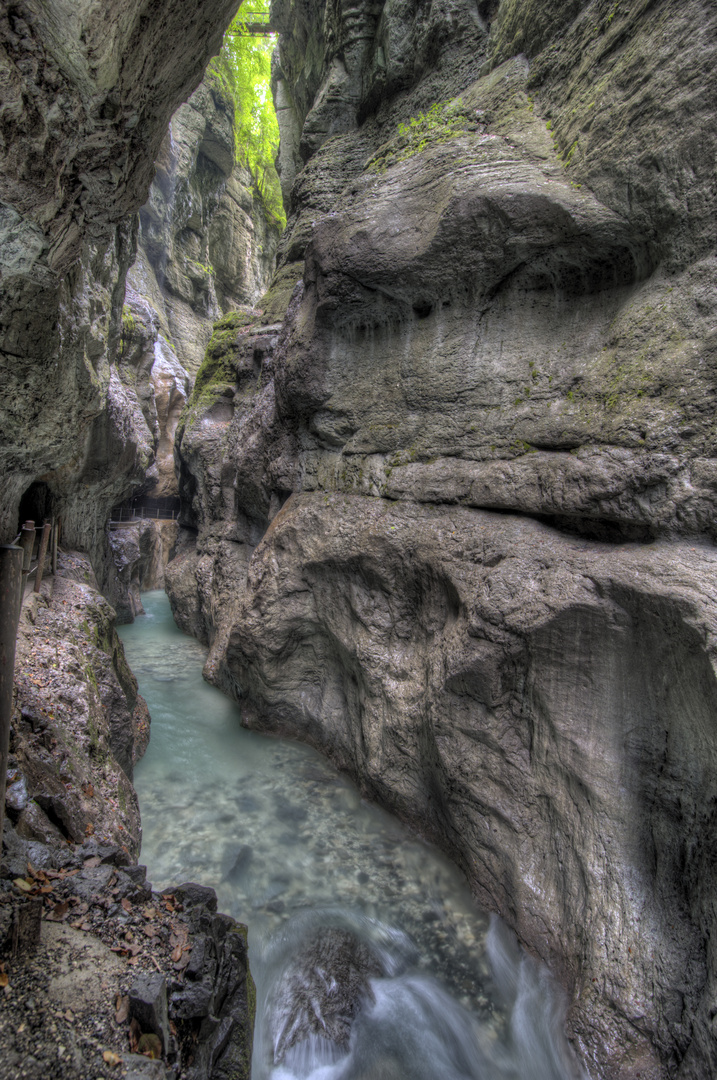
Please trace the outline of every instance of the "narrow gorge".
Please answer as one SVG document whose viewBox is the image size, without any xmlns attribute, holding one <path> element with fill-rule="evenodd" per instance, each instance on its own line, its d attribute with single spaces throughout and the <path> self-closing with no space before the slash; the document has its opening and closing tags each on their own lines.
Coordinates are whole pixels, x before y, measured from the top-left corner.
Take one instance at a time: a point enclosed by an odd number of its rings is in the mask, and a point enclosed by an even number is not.
<svg viewBox="0 0 717 1080">
<path fill-rule="evenodd" d="M 30 844 L 74 845 L 80 881 L 102 857 L 92 833 L 121 852 L 114 879 L 138 857 L 139 822 L 131 772 L 146 740 L 146 711 L 113 628 L 142 614 L 144 591 L 165 588 L 177 626 L 205 647 L 204 677 L 234 702 L 244 728 L 311 744 L 374 803 L 434 845 L 462 871 L 477 906 L 498 917 L 562 988 L 573 1069 L 597 1080 L 705 1080 L 717 1074 L 716 830 L 717 786 L 717 431 L 717 9 L 707 0 L 272 0 L 271 90 L 280 134 L 275 175 L 252 159 L 227 49 L 257 15 L 229 0 L 11 0 L 0 7 L 0 541 L 12 545 L 25 519 L 60 523 L 60 560 L 21 615 L 3 863 L 22 881 Z M 246 1075 L 250 1043 L 238 1041 L 223 1065 L 220 1018 L 197 1056 L 207 1078 Z M 183 893 L 189 934 L 209 933 L 218 957 L 228 929 L 204 893 Z M 251 1017 L 244 943 L 232 953 L 236 1016 Z M 334 944 L 351 970 L 373 971 L 342 941 Z M 53 698 L 53 662 L 72 691 Z M 83 771 L 82 754 L 97 762 L 101 747 L 104 775 Z M 474 1061 L 459 1076 L 484 1075 Z"/>
</svg>

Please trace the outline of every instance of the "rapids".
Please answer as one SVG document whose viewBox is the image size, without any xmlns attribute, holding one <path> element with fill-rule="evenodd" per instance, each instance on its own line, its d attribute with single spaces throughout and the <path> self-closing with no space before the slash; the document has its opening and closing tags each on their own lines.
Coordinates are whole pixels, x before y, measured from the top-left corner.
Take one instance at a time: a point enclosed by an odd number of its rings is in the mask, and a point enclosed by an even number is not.
<svg viewBox="0 0 717 1080">
<path fill-rule="evenodd" d="M 249 926 L 250 965 L 258 990 L 252 1080 L 569 1080 L 581 1075 L 562 1033 L 564 1002 L 547 970 L 525 955 L 500 921 L 477 908 L 459 871 L 434 849 L 380 809 L 363 801 L 355 787 L 311 748 L 243 730 L 238 707 L 201 678 L 206 649 L 177 630 L 164 592 L 142 594 L 146 615 L 118 630 L 152 717 L 151 743 L 134 776 L 143 822 L 142 859 L 156 888 L 193 879 L 216 890 L 220 908 Z M 376 965 L 344 1046 L 312 1033 L 283 1049 L 278 1036 L 295 1017 L 285 993 L 287 970 L 329 926 L 345 930 L 367 946 Z M 314 1028 L 325 1026 L 321 1001 L 314 994 L 309 1009 Z M 319 971 L 331 1001 L 336 973 Z"/>
</svg>

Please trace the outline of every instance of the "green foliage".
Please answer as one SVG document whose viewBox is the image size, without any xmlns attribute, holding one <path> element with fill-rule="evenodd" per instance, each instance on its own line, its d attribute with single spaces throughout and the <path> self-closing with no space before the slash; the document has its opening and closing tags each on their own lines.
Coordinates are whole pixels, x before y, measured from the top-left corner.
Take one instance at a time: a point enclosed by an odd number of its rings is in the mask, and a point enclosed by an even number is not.
<svg viewBox="0 0 717 1080">
<path fill-rule="evenodd" d="M 265 209 L 281 228 L 285 228 L 286 221 L 278 176 L 274 164 L 279 141 L 279 131 L 270 88 L 271 58 L 277 35 L 253 36 L 246 33 L 246 25 L 254 17 L 241 8 L 225 35 L 221 51 L 210 63 L 207 74 L 216 80 L 234 105 L 235 144 L 237 160 L 247 165 L 252 174 Z M 257 0 L 251 4 L 258 22 L 268 14 L 268 0 Z"/>
<path fill-rule="evenodd" d="M 434 103 L 428 111 L 411 118 L 405 123 L 399 123 L 395 140 L 387 146 L 382 147 L 367 164 L 366 168 L 372 172 L 383 172 L 390 166 L 420 153 L 431 146 L 478 129 L 479 125 L 475 112 L 468 109 L 460 97 L 448 101 Z"/>
</svg>

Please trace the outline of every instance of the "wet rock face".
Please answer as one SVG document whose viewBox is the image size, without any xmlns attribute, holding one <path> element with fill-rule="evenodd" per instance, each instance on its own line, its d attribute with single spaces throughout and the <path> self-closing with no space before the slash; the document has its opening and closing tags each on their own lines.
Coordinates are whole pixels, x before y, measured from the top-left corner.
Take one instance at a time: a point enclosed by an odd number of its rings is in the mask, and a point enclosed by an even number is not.
<svg viewBox="0 0 717 1080">
<path fill-rule="evenodd" d="M 137 799 L 131 782 L 134 764 L 142 756 L 149 739 L 149 716 L 114 629 L 115 613 L 96 588 L 88 559 L 67 553 L 60 556 L 57 576 L 42 584 L 42 592 L 24 602 L 20 625 L 15 669 L 16 705 L 11 745 L 12 775 L 7 809 L 20 837 L 28 840 L 52 845 L 81 842 L 89 836 L 124 847 L 128 855 L 138 855 L 141 831 Z"/>
<path fill-rule="evenodd" d="M 714 397 L 713 348 L 714 239 L 706 170 L 696 169 L 694 191 L 676 201 L 681 166 L 692 154 L 657 87 L 664 78 L 682 84 L 680 53 L 660 44 L 649 58 L 655 28 L 649 18 L 622 21 L 623 46 L 612 49 L 613 23 L 601 47 L 611 57 L 598 88 L 576 65 L 586 29 L 579 19 L 544 60 L 515 57 L 465 85 L 451 104 L 442 97 L 460 89 L 443 83 L 436 106 L 427 107 L 418 95 L 380 110 L 355 131 L 328 138 L 294 183 L 294 213 L 283 249 L 288 260 L 305 246 L 304 297 L 277 371 L 276 392 L 281 418 L 301 431 L 302 488 L 349 490 L 418 502 L 452 502 L 543 515 L 594 536 L 714 535 L 714 440 L 702 405 Z M 592 137 L 592 125 L 624 125 L 635 104 L 624 83 L 639 58 L 652 89 L 646 124 L 657 143 L 674 138 L 675 164 L 657 164 L 643 177 L 648 141 L 637 133 L 606 149 Z M 708 107 L 698 91 L 683 101 L 684 121 L 712 138 Z M 630 162 L 642 179 L 629 206 L 619 194 Z M 575 125 L 562 101 L 576 96 L 586 133 Z"/>
<path fill-rule="evenodd" d="M 236 314 L 218 322 L 207 353 L 209 360 L 198 381 L 177 434 L 182 515 L 174 560 L 166 569 L 165 580 L 176 620 L 182 629 L 207 643 L 214 640 L 217 611 L 230 612 L 246 582 L 247 562 L 269 523 L 291 491 L 295 469 L 293 435 L 280 424 L 274 392 L 274 353 L 283 336 L 281 325 L 261 325 L 256 311 L 253 316 Z"/>
<path fill-rule="evenodd" d="M 156 176 L 141 212 L 137 259 L 129 274 L 130 287 L 147 299 L 158 314 L 162 331 L 172 344 L 182 365 L 194 376 L 199 367 L 215 320 L 224 312 L 239 305 L 251 305 L 263 294 L 272 271 L 279 234 L 277 226 L 267 218 L 248 169 L 237 161 L 234 128 L 234 108 L 211 73 L 187 102 L 176 111 L 161 147 Z"/>
<path fill-rule="evenodd" d="M 274 16 L 284 33 L 274 77 L 284 139 L 282 182 L 292 185 L 289 226 L 280 250 L 286 279 L 303 260 L 303 273 L 263 378 L 250 380 L 243 345 L 236 339 L 221 393 L 199 403 L 179 446 L 187 528 L 168 586 L 182 625 L 212 644 L 206 674 L 242 702 L 245 724 L 311 741 L 355 777 L 366 792 L 433 837 L 464 868 L 478 897 L 516 928 L 522 941 L 551 965 L 570 993 L 569 1031 L 593 1075 L 608 1078 L 702 1077 L 716 1071 L 710 1004 L 714 983 L 711 840 L 715 743 L 709 722 L 715 706 L 713 568 L 715 451 L 708 402 L 713 402 L 714 193 L 704 152 L 714 138 L 706 57 L 714 54 L 717 30 L 708 6 L 607 11 L 597 4 L 503 2 L 476 10 L 468 37 L 461 5 L 405 10 L 335 12 L 277 5 Z M 681 41 L 686 17 L 703 28 L 687 61 Z"/>
<path fill-rule="evenodd" d="M 206 7 L 187 2 L 155 4 L 150 17 L 139 0 L 73 5 L 54 0 L 46 5 L 14 3 L 0 19 L 3 165 L 0 171 L 0 382 L 3 388 L 0 409 L 2 484 L 0 531 L 5 540 L 16 536 L 18 503 L 23 492 L 40 476 L 48 477 L 57 506 L 75 492 L 94 486 L 90 504 L 106 498 L 100 521 L 123 483 L 144 477 L 141 448 L 129 446 L 120 463 L 97 485 L 95 453 L 102 450 L 102 439 L 93 442 L 92 425 L 99 420 L 108 436 L 114 435 L 112 386 L 126 271 L 133 254 L 131 215 L 145 202 L 158 151 L 172 112 L 198 83 L 207 59 L 219 48 L 222 32 L 235 10 L 230 0 Z"/>
<path fill-rule="evenodd" d="M 319 934 L 294 957 L 274 992 L 272 1004 L 274 1063 L 279 1064 L 291 1048 L 313 1036 L 326 1039 L 343 1048 L 348 1047 L 353 1021 L 364 1002 L 374 1000 L 369 978 L 382 975 L 382 967 L 366 945 L 345 929 L 330 928 Z"/>
<path fill-rule="evenodd" d="M 614 546 L 572 539 L 533 521 L 461 508 L 417 507 L 361 497 L 294 495 L 276 517 L 250 562 L 248 590 L 225 641 L 218 638 L 208 668 L 221 686 L 240 697 L 247 725 L 311 741 L 356 778 L 366 792 L 431 836 L 460 863 L 479 898 L 514 924 L 522 940 L 548 961 L 571 992 L 570 1030 L 589 1067 L 599 1076 L 706 1076 L 716 1068 L 709 1012 L 715 977 L 708 943 L 714 932 L 714 777 L 717 750 L 711 729 L 717 694 L 713 664 L 717 608 L 706 583 L 716 570 L 713 549 L 672 544 Z"/>
<path fill-rule="evenodd" d="M 190 377 L 161 333 L 159 316 L 148 302 L 129 288 L 122 312 L 122 330 L 115 364 L 110 369 L 109 385 L 104 405 L 88 430 L 79 474 L 47 477 L 51 493 L 47 511 L 61 514 L 64 544 L 74 544 L 89 552 L 101 591 L 116 608 L 120 622 L 129 621 L 142 610 L 139 595 L 140 588 L 161 587 L 164 568 L 172 552 L 176 537 L 176 526 L 171 521 L 140 524 L 112 532 L 106 527 L 112 508 L 139 490 L 149 491 L 152 497 L 177 496 L 173 446 L 177 425 L 190 392 Z"/>
<path fill-rule="evenodd" d="M 144 613 L 141 598 L 142 591 L 163 588 L 166 568 L 175 554 L 179 526 L 176 521 L 147 519 L 113 529 L 108 536 L 108 549 L 104 564 L 103 593 L 115 608 L 118 624 L 133 622 L 135 616 Z"/>
</svg>

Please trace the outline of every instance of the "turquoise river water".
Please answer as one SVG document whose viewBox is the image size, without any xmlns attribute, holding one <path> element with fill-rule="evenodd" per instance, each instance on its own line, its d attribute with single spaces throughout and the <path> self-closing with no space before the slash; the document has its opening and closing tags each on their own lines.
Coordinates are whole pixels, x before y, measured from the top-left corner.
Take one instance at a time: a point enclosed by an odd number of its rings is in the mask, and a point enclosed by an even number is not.
<svg viewBox="0 0 717 1080">
<path fill-rule="evenodd" d="M 258 987 L 253 1080 L 572 1080 L 579 1075 L 562 1034 L 562 999 L 547 971 L 523 954 L 501 923 L 477 908 L 458 869 L 390 816 L 362 800 L 355 787 L 312 749 L 297 743 L 273 739 L 242 729 L 239 708 L 201 678 L 206 649 L 177 630 L 164 592 L 143 594 L 145 614 L 119 632 L 152 717 L 150 746 L 135 775 L 143 823 L 142 860 L 156 889 L 190 880 L 215 888 L 221 909 L 249 926 L 250 967 Z M 274 1032 L 281 1029 L 276 987 L 306 940 L 328 925 L 351 930 L 381 958 L 382 976 L 371 980 L 372 1000 L 367 1000 L 354 1025 L 348 1050 L 318 1038 L 301 1041 L 276 1061 Z"/>
</svg>

